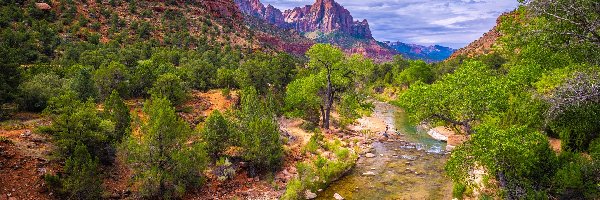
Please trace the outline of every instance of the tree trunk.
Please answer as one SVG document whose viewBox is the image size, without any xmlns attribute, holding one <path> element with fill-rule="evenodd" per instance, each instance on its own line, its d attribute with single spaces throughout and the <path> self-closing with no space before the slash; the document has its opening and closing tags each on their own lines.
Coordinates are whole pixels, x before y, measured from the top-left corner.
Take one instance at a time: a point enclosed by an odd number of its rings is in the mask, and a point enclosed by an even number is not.
<svg viewBox="0 0 600 200">
<path fill-rule="evenodd" d="M 326 119 L 325 114 L 325 110 L 323 105 L 320 106 L 321 116 L 322 123 L 321 126 L 323 128 L 325 128 L 325 123 Z"/>
<path fill-rule="evenodd" d="M 333 95 L 331 79 L 331 71 L 328 67 L 327 70 L 327 86 L 326 97 L 325 118 L 323 124 L 324 127 L 322 128 L 329 129 L 330 125 L 330 113 L 332 108 L 333 100 Z"/>
</svg>

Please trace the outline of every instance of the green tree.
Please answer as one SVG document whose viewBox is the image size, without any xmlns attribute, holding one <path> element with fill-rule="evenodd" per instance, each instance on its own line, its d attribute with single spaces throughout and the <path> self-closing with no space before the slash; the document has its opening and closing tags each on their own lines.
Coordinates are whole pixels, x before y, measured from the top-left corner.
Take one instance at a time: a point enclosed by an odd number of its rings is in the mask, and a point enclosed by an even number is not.
<svg viewBox="0 0 600 200">
<path fill-rule="evenodd" d="M 61 177 L 53 176 L 46 176 L 45 179 L 53 189 L 58 193 L 61 198 L 68 199 L 86 200 L 101 199 L 103 190 L 101 178 L 100 177 L 98 160 L 92 157 L 87 150 L 86 146 L 80 143 L 75 148 L 74 154 L 65 161 L 64 172 Z"/>
<path fill-rule="evenodd" d="M 427 120 L 433 120 L 433 122 L 441 122 L 462 128 L 468 133 L 473 133 L 472 128 L 474 122 L 479 122 L 488 117 L 498 116 L 500 112 L 506 109 L 508 102 L 507 85 L 501 77 L 496 76 L 495 72 L 491 70 L 486 66 L 479 62 L 467 62 L 458 69 L 453 74 L 449 74 L 438 81 L 430 85 L 424 84 L 420 82 L 413 84 L 407 92 L 401 95 L 396 103 L 405 108 L 413 122 L 421 122 Z"/>
<path fill-rule="evenodd" d="M 43 112 L 50 116 L 53 122 L 51 128 L 58 151 L 60 155 L 66 158 L 72 156 L 78 143 L 81 143 L 87 147 L 92 156 L 100 159 L 100 161 L 107 164 L 112 162 L 114 158 L 114 148 L 107 141 L 107 135 L 113 134 L 114 130 L 114 124 L 110 121 L 101 119 L 94 102 L 90 101 L 83 103 L 78 100 L 75 93 L 71 92 L 65 94 L 57 97 L 50 98 L 49 105 Z"/>
<path fill-rule="evenodd" d="M 125 151 L 128 159 L 135 172 L 135 181 L 137 181 L 140 187 L 140 191 L 143 196 L 149 198 L 155 198 L 168 199 L 181 197 L 187 189 L 202 182 L 202 173 L 205 168 L 207 159 L 203 146 L 199 143 L 195 142 L 189 143 L 193 132 L 183 120 L 178 117 L 170 102 L 165 98 L 158 98 L 154 97 L 145 104 L 144 111 L 148 118 L 148 120 L 142 124 L 140 137 L 130 136 L 125 145 Z"/>
<path fill-rule="evenodd" d="M 177 75 L 170 73 L 165 73 L 167 74 L 160 75 L 154 84 L 150 91 L 150 95 L 157 97 L 164 97 L 168 99 L 174 105 L 181 105 L 187 100 L 187 96 L 186 89 L 181 79 Z"/>
<path fill-rule="evenodd" d="M 272 106 L 268 104 L 268 101 L 261 99 L 258 95 L 256 89 L 251 87 L 243 89 L 241 96 L 240 124 L 241 132 L 241 145 L 244 149 L 244 159 L 250 163 L 250 174 L 252 175 L 258 172 L 273 171 L 277 170 L 283 163 L 283 145 L 280 139 L 279 127 L 276 121 Z"/>
<path fill-rule="evenodd" d="M 104 110 L 105 115 L 114 123 L 115 129 L 112 135 L 109 135 L 109 140 L 111 141 L 120 142 L 124 136 L 128 135 L 130 130 L 131 118 L 130 114 L 129 109 L 122 99 L 117 91 L 113 90 L 109 98 L 105 101 Z"/>
<path fill-rule="evenodd" d="M 396 78 L 396 81 L 401 84 L 409 86 L 419 81 L 425 83 L 432 83 L 434 79 L 434 74 L 431 68 L 428 64 L 423 61 L 419 60 L 420 61 L 410 61 L 410 66 L 406 69 L 401 72 Z"/>
<path fill-rule="evenodd" d="M 71 87 L 73 91 L 77 92 L 78 96 L 81 100 L 94 99 L 96 99 L 98 95 L 98 91 L 94 83 L 94 81 L 92 75 L 92 69 L 89 67 L 80 66 L 76 66 L 72 68 L 77 68 L 78 72 L 73 82 Z"/>
<path fill-rule="evenodd" d="M 225 152 L 226 148 L 233 144 L 232 141 L 233 133 L 232 135 L 230 128 L 230 123 L 218 110 L 214 110 L 209 116 L 206 121 L 202 130 L 204 140 L 207 144 L 206 149 L 208 154 L 214 159 L 216 159 Z"/>
<path fill-rule="evenodd" d="M 94 80 L 98 88 L 99 92 L 100 99 L 103 100 L 107 98 L 111 94 L 113 90 L 117 90 L 120 94 L 124 96 L 128 96 L 129 92 L 129 74 L 125 66 L 117 62 L 114 61 L 110 63 L 103 65 L 95 72 L 94 76 Z"/>
</svg>

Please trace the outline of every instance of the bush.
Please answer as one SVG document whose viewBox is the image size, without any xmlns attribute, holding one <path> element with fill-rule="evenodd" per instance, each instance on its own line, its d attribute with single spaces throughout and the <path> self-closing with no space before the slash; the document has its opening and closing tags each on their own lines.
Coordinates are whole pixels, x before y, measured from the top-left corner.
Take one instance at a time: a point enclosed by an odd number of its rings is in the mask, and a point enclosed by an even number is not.
<svg viewBox="0 0 600 200">
<path fill-rule="evenodd" d="M 47 101 L 51 98 L 59 95 L 67 89 L 63 87 L 65 81 L 57 75 L 53 73 L 42 73 L 34 76 L 30 79 L 19 86 L 21 92 L 21 96 L 19 102 L 21 109 L 29 111 L 40 111 L 44 109 L 47 105 Z"/>
<path fill-rule="evenodd" d="M 129 94 L 129 75 L 125 65 L 124 65 L 114 61 L 109 64 L 101 66 L 94 74 L 94 80 L 98 88 L 99 92 L 100 99 L 103 100 L 109 97 L 113 90 L 117 90 L 120 94 L 127 97 Z"/>
<path fill-rule="evenodd" d="M 187 98 L 186 88 L 184 87 L 183 83 L 179 77 L 170 73 L 160 75 L 154 84 L 152 89 L 150 91 L 150 95 L 157 97 L 163 97 L 168 99 L 175 106 L 183 104 Z"/>
</svg>

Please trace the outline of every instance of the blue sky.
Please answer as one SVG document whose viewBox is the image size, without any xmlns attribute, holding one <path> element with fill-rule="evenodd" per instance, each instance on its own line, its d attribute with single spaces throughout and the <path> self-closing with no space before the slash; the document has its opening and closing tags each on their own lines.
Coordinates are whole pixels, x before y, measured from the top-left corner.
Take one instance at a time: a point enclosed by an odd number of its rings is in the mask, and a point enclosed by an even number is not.
<svg viewBox="0 0 600 200">
<path fill-rule="evenodd" d="M 399 41 L 424 45 L 438 44 L 455 48 L 460 48 L 477 39 L 495 25 L 496 18 L 502 13 L 513 10 L 518 6 L 517 0 L 335 0 L 351 12 L 355 20 L 367 19 L 375 38 L 380 41 Z M 316 0 L 260 0 L 265 4 L 271 4 L 283 11 L 290 8 L 313 4 Z"/>
</svg>

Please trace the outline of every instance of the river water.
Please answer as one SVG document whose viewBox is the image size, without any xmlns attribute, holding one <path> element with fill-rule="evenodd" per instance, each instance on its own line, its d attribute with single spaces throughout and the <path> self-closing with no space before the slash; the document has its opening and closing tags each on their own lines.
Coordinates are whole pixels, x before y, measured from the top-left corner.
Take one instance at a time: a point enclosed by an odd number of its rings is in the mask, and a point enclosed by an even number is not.
<svg viewBox="0 0 600 200">
<path fill-rule="evenodd" d="M 371 152 L 377 156 L 373 158 L 360 157 L 355 168 L 342 178 L 323 191 L 318 193 L 318 199 L 333 199 L 336 192 L 346 199 L 448 199 L 452 199 L 451 195 L 452 187 L 451 180 L 445 175 L 444 168 L 448 155 L 445 151 L 445 143 L 432 139 L 424 130 L 420 130 L 408 124 L 405 113 L 400 109 L 392 105 L 381 102 L 375 102 L 375 109 L 373 114 L 384 121 L 390 128 L 390 135 L 395 128 L 400 132 L 400 136 L 385 142 L 373 142 Z"/>
</svg>

